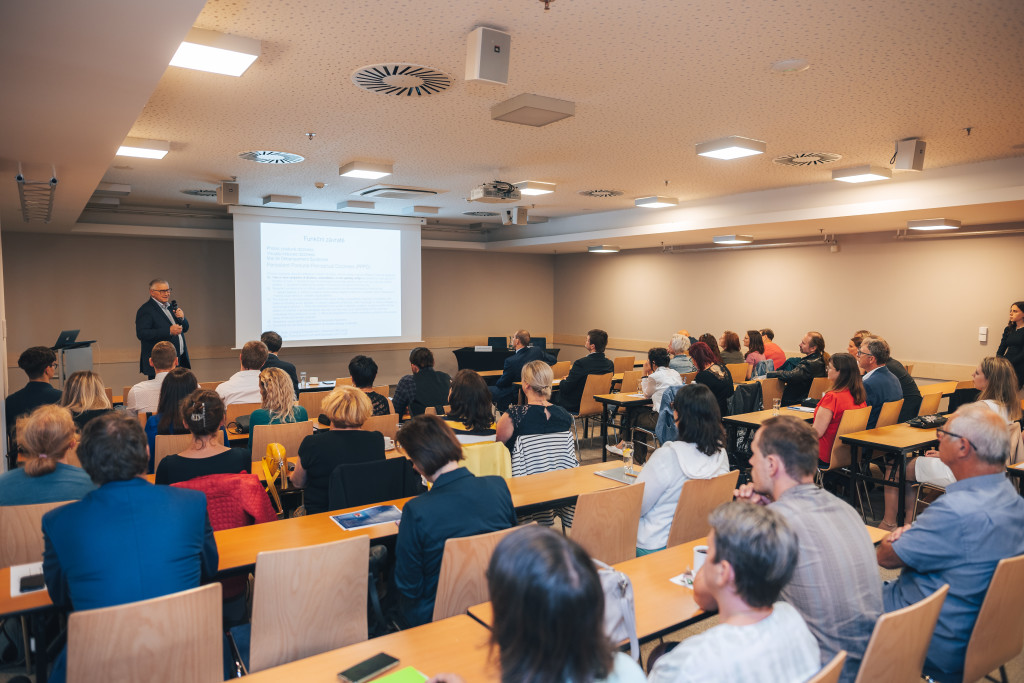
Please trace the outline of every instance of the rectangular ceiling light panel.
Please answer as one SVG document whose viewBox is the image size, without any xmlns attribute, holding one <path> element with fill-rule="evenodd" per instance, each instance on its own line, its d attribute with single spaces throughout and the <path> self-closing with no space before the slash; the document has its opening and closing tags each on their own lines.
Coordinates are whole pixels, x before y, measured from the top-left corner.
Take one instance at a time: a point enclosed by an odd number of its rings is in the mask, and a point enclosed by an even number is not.
<svg viewBox="0 0 1024 683">
<path fill-rule="evenodd" d="M 210 30 L 193 28 L 189 32 L 171 60 L 170 65 L 179 67 L 237 77 L 242 75 L 260 55 L 261 44 L 258 40 L 225 34 Z"/>
<path fill-rule="evenodd" d="M 540 127 L 575 115 L 575 106 L 574 102 L 531 94 L 523 94 L 492 106 L 491 111 L 492 120 L 497 120 L 531 126 Z"/>
</svg>

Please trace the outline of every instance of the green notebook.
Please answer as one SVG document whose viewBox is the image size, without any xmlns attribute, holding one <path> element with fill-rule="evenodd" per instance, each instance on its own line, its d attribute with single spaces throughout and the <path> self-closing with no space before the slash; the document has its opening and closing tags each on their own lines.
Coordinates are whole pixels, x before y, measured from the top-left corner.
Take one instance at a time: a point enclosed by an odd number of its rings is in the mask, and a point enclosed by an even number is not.
<svg viewBox="0 0 1024 683">
<path fill-rule="evenodd" d="M 375 683 L 422 683 L 427 680 L 427 677 L 412 666 L 409 666 L 375 680 Z"/>
</svg>

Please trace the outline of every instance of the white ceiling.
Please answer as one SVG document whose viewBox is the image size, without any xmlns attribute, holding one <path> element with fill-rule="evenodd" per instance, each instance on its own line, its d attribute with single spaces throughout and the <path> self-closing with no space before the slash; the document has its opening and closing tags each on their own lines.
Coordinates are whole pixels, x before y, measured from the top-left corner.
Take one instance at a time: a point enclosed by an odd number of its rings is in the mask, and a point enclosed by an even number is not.
<svg viewBox="0 0 1024 683">
<path fill-rule="evenodd" d="M 491 179 L 557 182 L 556 193 L 524 200 L 551 222 L 521 228 L 493 224 L 484 238 L 459 231 L 437 237 L 487 240 L 486 248 L 569 252 L 609 238 L 629 248 L 708 241 L 715 230 L 744 231 L 760 239 L 896 229 L 908 218 L 942 215 L 971 225 L 1024 222 L 1024 4 L 1019 0 L 870 0 L 840 4 L 821 0 L 632 0 L 555 0 L 547 13 L 537 0 L 457 0 L 432 4 L 393 0 L 362 3 L 327 0 L 151 0 L 57 0 L 45 3 L 4 3 L 0 26 L 0 222 L 5 230 L 71 230 L 100 180 L 132 185 L 121 206 L 162 214 L 163 209 L 224 211 L 213 200 L 185 196 L 184 188 L 214 189 L 220 180 L 237 176 L 243 204 L 260 205 L 265 194 L 300 195 L 303 208 L 327 210 L 374 182 L 338 177 L 337 166 L 354 159 L 392 162 L 390 182 L 445 191 L 416 203 L 441 207 L 433 221 L 460 227 L 480 220 L 462 212 L 505 206 L 465 202 L 471 188 Z M 241 79 L 165 67 L 177 44 L 192 25 L 262 40 L 262 55 Z M 428 65 L 454 76 L 451 90 L 423 98 L 393 97 L 360 90 L 349 77 L 360 66 L 391 61 Z M 508 86 L 465 81 L 466 34 L 480 24 L 513 34 Z M 925 173 L 901 173 L 893 183 L 853 187 L 830 181 L 831 169 L 864 164 L 888 165 L 895 140 L 915 136 L 928 141 Z M 490 106 L 524 92 L 575 101 L 576 116 L 539 129 L 490 120 Z M 14 178 L 19 159 L 30 177 L 43 180 L 55 163 L 59 182 L 52 224 L 22 223 Z M 695 156 L 693 145 L 730 134 L 766 140 L 768 154 L 729 162 Z M 127 136 L 171 140 L 171 152 L 161 161 L 113 157 L 117 146 Z M 812 151 L 840 153 L 842 161 L 813 169 L 772 164 L 775 156 Z M 247 150 L 280 150 L 307 157 L 296 166 L 260 165 L 236 157 Z M 679 197 L 680 209 L 634 210 L 632 199 L 654 193 Z M 774 60 L 807 58 L 811 69 L 787 76 L 770 72 Z M 143 224 L 144 216 L 89 212 L 89 222 Z M 582 198 L 578 190 L 621 189 L 621 198 Z M 378 209 L 395 214 L 414 202 L 380 201 Z M 189 227 L 180 218 L 163 224 Z"/>
</svg>

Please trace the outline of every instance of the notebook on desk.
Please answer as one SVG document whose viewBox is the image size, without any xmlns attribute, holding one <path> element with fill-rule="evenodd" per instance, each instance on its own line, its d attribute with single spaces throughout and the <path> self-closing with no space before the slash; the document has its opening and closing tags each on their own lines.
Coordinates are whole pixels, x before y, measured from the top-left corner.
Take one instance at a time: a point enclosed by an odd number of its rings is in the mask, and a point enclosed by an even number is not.
<svg viewBox="0 0 1024 683">
<path fill-rule="evenodd" d="M 624 466 L 595 472 L 596 475 L 611 479 L 626 484 L 631 484 L 635 482 L 638 474 L 638 472 L 634 472 L 633 474 L 626 474 Z"/>
</svg>

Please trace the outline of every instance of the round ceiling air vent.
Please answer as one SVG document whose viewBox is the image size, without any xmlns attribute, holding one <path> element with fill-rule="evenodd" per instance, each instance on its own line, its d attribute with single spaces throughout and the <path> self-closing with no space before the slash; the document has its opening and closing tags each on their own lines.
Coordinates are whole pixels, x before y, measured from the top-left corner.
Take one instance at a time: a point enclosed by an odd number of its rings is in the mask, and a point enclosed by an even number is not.
<svg viewBox="0 0 1024 683">
<path fill-rule="evenodd" d="M 614 197 L 620 196 L 624 194 L 623 191 L 604 189 L 596 189 L 594 190 L 587 190 L 579 191 L 578 194 L 584 196 L 603 198 Z"/>
<path fill-rule="evenodd" d="M 184 194 L 192 196 L 205 197 L 216 197 L 216 189 L 186 189 L 180 191 Z"/>
<path fill-rule="evenodd" d="M 485 211 L 471 211 L 469 212 L 464 212 L 463 216 L 464 215 L 479 217 L 493 217 L 501 215 L 497 212 Z"/>
<path fill-rule="evenodd" d="M 782 165 L 799 167 L 816 166 L 833 163 L 841 159 L 841 155 L 832 153 L 816 152 L 810 153 L 805 152 L 777 157 L 772 162 Z"/>
<path fill-rule="evenodd" d="M 268 164 L 289 164 L 304 162 L 304 157 L 292 153 L 276 151 L 246 151 L 238 154 L 239 158 L 259 163 Z"/>
<path fill-rule="evenodd" d="M 354 84 L 368 91 L 397 96 L 424 96 L 445 91 L 451 87 L 453 81 L 450 76 L 436 69 L 421 65 L 402 63 L 370 65 L 356 70 L 351 77 Z"/>
</svg>

